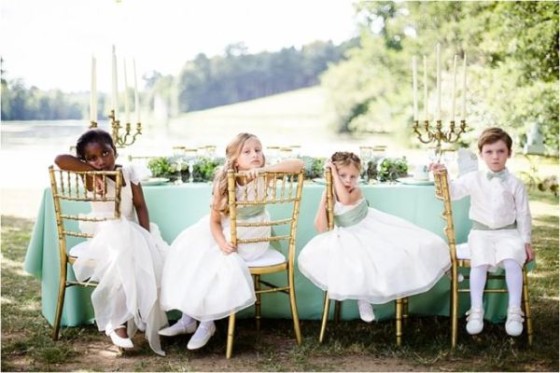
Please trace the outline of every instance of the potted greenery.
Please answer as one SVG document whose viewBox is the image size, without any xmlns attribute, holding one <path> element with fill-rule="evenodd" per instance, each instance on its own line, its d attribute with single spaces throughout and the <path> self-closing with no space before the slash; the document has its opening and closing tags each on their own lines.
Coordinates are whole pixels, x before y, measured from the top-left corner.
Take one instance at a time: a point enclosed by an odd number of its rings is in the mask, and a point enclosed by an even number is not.
<svg viewBox="0 0 560 373">
<path fill-rule="evenodd" d="M 380 159 L 377 165 L 377 180 L 381 182 L 391 181 L 395 181 L 397 178 L 406 177 L 408 173 L 408 166 L 406 158 L 386 158 Z"/>
</svg>

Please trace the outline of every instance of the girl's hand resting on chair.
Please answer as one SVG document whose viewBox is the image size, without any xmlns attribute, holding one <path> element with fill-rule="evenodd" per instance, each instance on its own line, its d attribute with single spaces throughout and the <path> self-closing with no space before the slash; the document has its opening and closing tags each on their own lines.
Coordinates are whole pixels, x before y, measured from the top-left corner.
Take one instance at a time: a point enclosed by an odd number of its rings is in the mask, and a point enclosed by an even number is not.
<svg viewBox="0 0 560 373">
<path fill-rule="evenodd" d="M 220 248 L 224 254 L 228 255 L 232 253 L 237 251 L 237 248 L 234 246 L 229 242 L 224 242 L 224 243 L 219 245 L 220 247 Z"/>
<path fill-rule="evenodd" d="M 100 195 L 103 196 L 105 195 L 106 191 L 106 186 L 104 181 L 102 177 L 97 177 L 97 175 L 94 179 L 94 189 L 95 193 Z"/>
<path fill-rule="evenodd" d="M 248 170 L 244 171 L 241 171 L 240 174 L 247 176 L 249 182 L 250 181 L 251 181 L 258 177 L 258 175 L 264 173 L 262 172 L 266 172 L 266 168 L 264 167 L 258 167 L 256 168 L 252 168 Z"/>
</svg>

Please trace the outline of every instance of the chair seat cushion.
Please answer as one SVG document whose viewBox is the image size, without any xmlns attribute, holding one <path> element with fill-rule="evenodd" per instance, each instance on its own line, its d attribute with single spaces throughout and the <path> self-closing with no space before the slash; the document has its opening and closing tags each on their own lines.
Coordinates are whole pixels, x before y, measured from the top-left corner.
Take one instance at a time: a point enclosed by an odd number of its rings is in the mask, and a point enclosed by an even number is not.
<svg viewBox="0 0 560 373">
<path fill-rule="evenodd" d="M 457 258 L 460 259 L 470 259 L 470 252 L 467 243 L 463 243 L 461 244 L 457 244 L 456 246 L 456 250 Z"/>
<path fill-rule="evenodd" d="M 79 257 L 88 249 L 89 245 L 89 241 L 83 241 L 69 249 L 69 255 L 75 257 Z"/>
<path fill-rule="evenodd" d="M 270 266 L 280 264 L 286 262 L 286 259 L 283 254 L 276 250 L 271 248 L 268 248 L 263 255 L 256 259 L 251 261 L 248 261 L 247 264 L 250 267 L 255 267 Z"/>
</svg>

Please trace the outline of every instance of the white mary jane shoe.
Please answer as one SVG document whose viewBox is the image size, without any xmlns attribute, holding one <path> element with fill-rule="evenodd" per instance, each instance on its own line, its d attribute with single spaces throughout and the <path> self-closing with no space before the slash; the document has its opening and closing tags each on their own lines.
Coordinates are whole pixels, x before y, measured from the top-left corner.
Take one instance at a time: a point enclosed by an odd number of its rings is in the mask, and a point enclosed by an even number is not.
<svg viewBox="0 0 560 373">
<path fill-rule="evenodd" d="M 519 307 L 509 307 L 507 314 L 507 320 L 505 325 L 506 333 L 510 336 L 518 336 L 522 334 L 523 330 L 523 323 L 524 317 L 523 319 L 524 314 Z"/>
<path fill-rule="evenodd" d="M 118 335 L 115 330 L 118 329 L 123 329 L 126 327 L 122 326 L 118 327 L 109 334 L 109 338 L 110 337 L 113 344 L 118 347 L 126 349 L 132 349 L 134 346 L 130 338 L 123 338 Z"/>
<path fill-rule="evenodd" d="M 371 304 L 367 302 L 362 300 L 358 300 L 358 306 L 360 317 L 364 322 L 369 323 L 370 323 L 375 320 L 375 316 L 372 305 Z"/>
<path fill-rule="evenodd" d="M 201 323 L 197 329 L 195 333 L 188 342 L 187 349 L 191 350 L 195 350 L 200 348 L 206 345 L 210 338 L 215 334 L 216 328 L 214 322 L 209 323 Z"/>
<path fill-rule="evenodd" d="M 483 317 L 484 313 L 483 309 L 479 308 L 475 308 L 477 309 L 472 309 L 467 312 L 468 317 L 467 318 L 467 323 L 466 328 L 467 332 L 471 335 L 475 335 L 480 333 L 483 329 L 484 321 Z"/>
<path fill-rule="evenodd" d="M 169 337 L 176 336 L 182 334 L 190 334 L 195 332 L 197 328 L 197 323 L 194 319 L 185 326 L 180 320 L 174 324 L 170 326 L 159 331 L 158 334 L 161 336 L 165 336 Z"/>
</svg>

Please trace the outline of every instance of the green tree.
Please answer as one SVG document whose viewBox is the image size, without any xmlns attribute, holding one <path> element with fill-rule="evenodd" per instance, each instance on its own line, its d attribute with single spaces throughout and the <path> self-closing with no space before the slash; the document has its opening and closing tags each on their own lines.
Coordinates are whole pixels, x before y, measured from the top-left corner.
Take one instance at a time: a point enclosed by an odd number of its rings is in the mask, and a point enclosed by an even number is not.
<svg viewBox="0 0 560 373">
<path fill-rule="evenodd" d="M 340 132 L 383 131 L 383 123 L 390 120 L 391 128 L 408 129 L 396 133 L 411 140 L 410 126 L 412 113 L 411 73 L 410 64 L 413 55 L 427 55 L 429 66 L 434 66 L 434 50 L 437 43 L 441 44 L 443 69 L 448 72 L 454 55 L 467 56 L 469 68 L 467 98 L 468 123 L 474 130 L 489 125 L 504 125 L 522 140 L 529 124 L 539 122 L 550 151 L 558 154 L 558 2 L 435 2 L 360 2 L 356 8 L 361 27 L 360 45 L 348 52 L 348 59 L 324 74 L 322 83 L 330 90 L 333 104 L 336 109 L 335 126 Z M 435 87 L 434 69 L 429 69 L 428 85 Z M 451 76 L 444 74 L 444 81 Z"/>
</svg>

